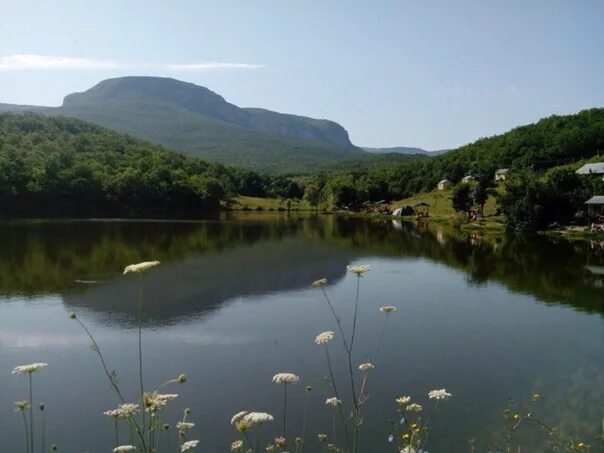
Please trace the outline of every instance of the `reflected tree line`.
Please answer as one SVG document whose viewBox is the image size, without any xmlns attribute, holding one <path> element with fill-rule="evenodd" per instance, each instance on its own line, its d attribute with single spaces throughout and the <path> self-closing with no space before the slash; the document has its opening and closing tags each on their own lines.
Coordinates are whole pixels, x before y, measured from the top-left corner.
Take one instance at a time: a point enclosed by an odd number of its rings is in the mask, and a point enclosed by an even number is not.
<svg viewBox="0 0 604 453">
<path fill-rule="evenodd" d="M 592 242 L 557 240 L 541 237 L 524 240 L 516 238 L 483 236 L 432 226 L 328 216 L 293 216 L 248 213 L 228 215 L 220 221 L 188 222 L 12 222 L 0 224 L 0 293 L 3 297 L 22 296 L 28 297 L 49 293 L 83 296 L 95 288 L 118 280 L 124 265 L 154 258 L 172 267 L 165 279 L 179 276 L 194 279 L 195 272 L 209 273 L 205 288 L 201 274 L 187 294 L 186 284 L 182 287 L 180 315 L 195 309 L 194 295 L 205 296 L 205 304 L 216 305 L 231 297 L 304 287 L 314 277 L 341 278 L 346 264 L 357 257 L 369 255 L 428 259 L 465 272 L 469 284 L 479 285 L 496 282 L 515 292 L 530 294 L 548 304 L 567 304 L 584 311 L 604 313 L 604 245 Z M 95 309 L 120 310 L 119 304 L 97 301 Z M 169 316 L 158 301 L 157 316 Z M 219 290 L 219 286 L 230 287 L 229 291 Z"/>
</svg>

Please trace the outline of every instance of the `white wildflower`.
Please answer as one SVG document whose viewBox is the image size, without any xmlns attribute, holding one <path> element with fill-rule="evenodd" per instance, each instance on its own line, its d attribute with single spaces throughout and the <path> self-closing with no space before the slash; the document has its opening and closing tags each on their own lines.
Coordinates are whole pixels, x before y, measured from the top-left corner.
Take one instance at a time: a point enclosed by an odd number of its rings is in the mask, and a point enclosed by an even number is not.
<svg viewBox="0 0 604 453">
<path fill-rule="evenodd" d="M 341 404 L 341 400 L 336 397 L 331 397 L 327 399 L 326 398 L 325 404 L 330 406 L 335 407 Z"/>
<path fill-rule="evenodd" d="M 121 445 L 123 446 L 119 446 L 113 449 L 113 453 L 122 453 L 136 451 L 136 447 L 131 445 Z"/>
<path fill-rule="evenodd" d="M 138 410 L 138 404 L 128 403 L 124 403 L 119 405 L 117 409 L 109 410 L 104 412 L 103 414 L 113 419 L 127 419 L 135 415 Z"/>
<path fill-rule="evenodd" d="M 348 266 L 347 267 L 347 271 L 351 272 L 359 276 L 371 270 L 369 265 L 356 265 L 354 266 L 350 265 Z"/>
<path fill-rule="evenodd" d="M 391 313 L 397 311 L 397 308 L 394 306 L 382 306 L 384 307 L 380 307 L 380 311 L 384 313 Z"/>
<path fill-rule="evenodd" d="M 321 344 L 325 344 L 332 340 L 334 337 L 334 332 L 332 331 L 325 331 L 316 336 L 315 341 L 315 343 L 319 345 Z"/>
<path fill-rule="evenodd" d="M 248 411 L 241 411 L 237 413 L 231 418 L 231 424 L 234 425 L 239 421 L 246 415 L 248 414 Z"/>
<path fill-rule="evenodd" d="M 192 440 L 185 442 L 181 445 L 181 450 L 179 451 L 184 452 L 191 451 L 196 448 L 199 442 L 198 440 Z"/>
<path fill-rule="evenodd" d="M 364 372 L 368 372 L 374 369 L 375 368 L 374 365 L 368 362 L 367 362 L 359 365 L 359 370 L 363 371 Z"/>
<path fill-rule="evenodd" d="M 23 411 L 29 408 L 29 402 L 26 400 L 19 400 L 21 401 L 16 401 L 14 404 L 14 409 L 16 412 L 21 411 Z"/>
<path fill-rule="evenodd" d="M 407 446 L 400 450 L 400 453 L 416 453 L 417 451 L 414 447 L 410 446 Z"/>
<path fill-rule="evenodd" d="M 274 375 L 272 379 L 273 382 L 281 384 L 281 383 L 286 384 L 294 384 L 298 382 L 300 380 L 298 376 L 292 373 L 279 373 L 275 375 Z"/>
<path fill-rule="evenodd" d="M 412 403 L 412 404 L 407 405 L 405 409 L 409 412 L 418 412 L 422 411 L 422 406 L 416 403 Z"/>
<path fill-rule="evenodd" d="M 262 412 L 251 412 L 243 417 L 243 420 L 253 426 L 254 425 L 261 424 L 274 421 L 274 417 L 268 413 Z"/>
<path fill-rule="evenodd" d="M 180 432 L 183 432 L 191 429 L 196 426 L 195 425 L 195 424 L 191 422 L 185 422 L 179 421 L 181 422 L 177 422 L 176 427 Z"/>
<path fill-rule="evenodd" d="M 123 272 L 123 274 L 127 274 L 132 272 L 136 273 L 143 272 L 151 268 L 160 264 L 160 262 L 158 261 L 145 261 L 147 262 L 143 262 L 126 266 Z"/>
<path fill-rule="evenodd" d="M 46 363 L 39 362 L 35 363 L 18 366 L 13 369 L 11 374 L 14 375 L 19 375 L 30 374 L 36 372 L 42 368 L 47 366 L 48 364 Z"/>
<path fill-rule="evenodd" d="M 167 402 L 174 399 L 178 397 L 178 394 L 161 394 L 155 391 L 151 393 L 145 393 L 143 398 L 145 406 L 145 409 L 152 413 L 166 406 Z"/>
<path fill-rule="evenodd" d="M 402 397 L 397 397 L 396 400 L 395 400 L 398 405 L 403 406 L 404 406 L 410 403 L 411 401 L 411 397 L 409 396 L 400 396 Z"/>
<path fill-rule="evenodd" d="M 432 399 L 441 400 L 445 400 L 451 397 L 452 395 L 453 394 L 447 392 L 446 389 L 441 389 L 437 390 L 433 390 L 428 393 L 429 398 Z"/>
<path fill-rule="evenodd" d="M 237 440 L 231 443 L 231 451 L 235 452 L 240 450 L 244 447 L 242 446 L 244 445 L 242 440 Z"/>
<path fill-rule="evenodd" d="M 315 280 L 312 284 L 312 286 L 319 287 L 321 287 L 327 284 L 327 279 L 325 278 L 320 278 L 322 279 Z"/>
</svg>

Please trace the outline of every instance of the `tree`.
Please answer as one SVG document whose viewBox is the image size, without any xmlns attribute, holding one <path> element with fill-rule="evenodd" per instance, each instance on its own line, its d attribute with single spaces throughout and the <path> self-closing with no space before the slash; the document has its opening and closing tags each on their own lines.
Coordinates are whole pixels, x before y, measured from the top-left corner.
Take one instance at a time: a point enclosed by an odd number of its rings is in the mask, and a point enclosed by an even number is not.
<svg viewBox="0 0 604 453">
<path fill-rule="evenodd" d="M 472 200 L 470 195 L 471 187 L 467 184 L 460 184 L 455 187 L 451 199 L 453 207 L 456 212 L 464 212 L 469 218 L 469 213 L 472 206 Z"/>
<path fill-rule="evenodd" d="M 308 202 L 310 206 L 316 208 L 320 201 L 321 189 L 317 183 L 313 182 L 307 184 L 304 191 L 303 199 Z"/>
<path fill-rule="evenodd" d="M 475 205 L 479 207 L 481 216 L 484 217 L 484 206 L 489 197 L 493 192 L 495 169 L 493 166 L 481 166 L 475 173 L 475 183 L 472 190 L 472 199 Z"/>
</svg>

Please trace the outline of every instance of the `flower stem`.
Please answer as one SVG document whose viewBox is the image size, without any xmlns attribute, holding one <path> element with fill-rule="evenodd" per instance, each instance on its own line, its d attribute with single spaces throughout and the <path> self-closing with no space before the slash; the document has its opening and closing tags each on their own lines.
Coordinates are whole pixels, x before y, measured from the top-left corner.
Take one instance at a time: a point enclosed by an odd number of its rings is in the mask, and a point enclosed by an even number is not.
<svg viewBox="0 0 604 453">
<path fill-rule="evenodd" d="M 25 436 L 25 444 L 26 448 L 24 451 L 29 452 L 30 443 L 29 438 L 29 430 L 25 412 L 23 409 L 22 411 L 21 411 L 24 424 Z"/>
<path fill-rule="evenodd" d="M 285 382 L 284 385 L 284 400 L 283 421 L 283 438 L 287 438 L 286 434 L 287 418 L 287 382 Z"/>
<path fill-rule="evenodd" d="M 45 415 L 43 410 L 41 414 L 42 420 L 42 426 L 41 445 L 41 453 L 45 453 L 46 449 L 46 430 Z"/>
<path fill-rule="evenodd" d="M 386 313 L 383 325 L 379 335 L 378 340 L 372 361 L 375 363 L 381 344 L 387 325 L 388 321 L 389 313 Z"/>
<path fill-rule="evenodd" d="M 33 408 L 33 393 L 32 372 L 28 373 L 29 381 L 29 401 L 30 407 L 29 405 L 30 428 L 30 451 L 33 453 L 34 451 L 34 440 L 33 431 L 34 427 Z"/>
<path fill-rule="evenodd" d="M 340 398 L 337 389 L 336 382 L 334 376 L 328 348 L 326 344 L 325 348 L 328 367 L 329 372 L 330 376 L 331 385 L 333 389 L 336 399 L 340 400 Z M 345 434 L 346 442 L 350 450 L 351 446 L 349 436 L 346 419 L 343 412 L 340 404 L 337 405 L 338 410 L 344 430 Z"/>
<path fill-rule="evenodd" d="M 139 369 L 139 375 L 140 395 L 141 405 L 142 425 L 144 431 L 145 429 L 145 416 L 144 393 L 143 373 L 142 354 L 142 313 L 143 291 L 143 285 L 144 281 L 142 275 L 141 277 L 138 304 L 138 347 Z M 143 435 L 144 438 L 144 432 Z"/>
<path fill-rule="evenodd" d="M 96 352 L 100 360 L 104 372 L 117 395 L 121 403 L 126 403 L 125 399 L 118 386 L 113 375 L 110 372 L 106 363 L 104 357 L 98 344 L 89 330 L 83 322 L 77 317 L 72 318 L 79 324 L 91 341 L 95 352 Z M 137 421 L 133 417 L 132 421 L 135 427 L 135 430 L 142 443 L 143 452 L 147 451 L 145 440 L 141 428 Z M 144 407 L 140 409 L 144 411 Z"/>
<path fill-rule="evenodd" d="M 299 453 L 302 453 L 304 444 L 306 430 L 307 416 L 308 412 L 309 394 L 307 391 L 305 395 L 304 411 L 302 428 L 301 433 L 301 438 L 299 450 Z"/>
</svg>

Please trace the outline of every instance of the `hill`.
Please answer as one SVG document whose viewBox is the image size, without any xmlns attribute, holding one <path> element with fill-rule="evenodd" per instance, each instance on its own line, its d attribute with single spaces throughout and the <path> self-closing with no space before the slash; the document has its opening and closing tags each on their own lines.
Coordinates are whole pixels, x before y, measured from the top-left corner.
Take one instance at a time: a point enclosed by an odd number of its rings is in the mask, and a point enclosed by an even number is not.
<svg viewBox="0 0 604 453">
<path fill-rule="evenodd" d="M 124 77 L 103 81 L 83 93 L 74 93 L 66 96 L 61 107 L 55 108 L 0 104 L 0 111 L 30 111 L 53 115 L 63 115 L 81 119 L 153 142 L 185 153 L 212 161 L 256 170 L 285 173 L 289 172 L 312 171 L 324 164 L 350 159 L 367 154 L 352 145 L 345 129 L 335 122 L 279 113 L 257 108 L 241 108 L 229 103 L 219 95 L 204 87 L 168 78 L 150 77 Z"/>
<path fill-rule="evenodd" d="M 363 147 L 362 149 L 369 153 L 376 154 L 396 154 L 417 155 L 421 155 L 433 157 L 448 152 L 449 150 L 428 151 L 424 149 L 415 147 L 408 147 L 401 146 L 397 147 L 387 147 L 383 148 L 367 147 Z"/>
<path fill-rule="evenodd" d="M 464 175 L 510 167 L 512 175 L 528 167 L 541 174 L 551 168 L 576 162 L 597 156 L 604 151 L 604 108 L 595 108 L 564 116 L 554 115 L 532 124 L 515 128 L 504 134 L 482 139 L 432 158 L 409 159 L 397 165 L 385 165 L 352 172 L 342 171 L 327 178 L 319 178 L 323 199 L 334 205 L 348 205 L 369 200 L 375 201 L 404 199 L 414 194 L 434 190 L 439 180 L 446 178 L 456 184 Z"/>
<path fill-rule="evenodd" d="M 220 204 L 236 194 L 289 197 L 300 189 L 284 178 L 263 177 L 254 173 L 213 164 L 169 150 L 142 140 L 117 133 L 77 119 L 61 117 L 50 117 L 31 113 L 21 114 L 2 113 L 0 117 L 0 216 L 65 216 L 88 217 L 122 216 L 129 217 L 196 217 L 218 209 Z"/>
</svg>

